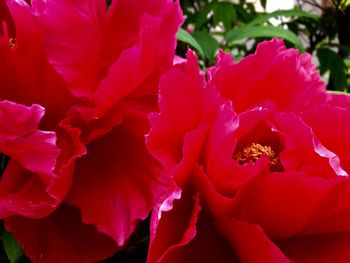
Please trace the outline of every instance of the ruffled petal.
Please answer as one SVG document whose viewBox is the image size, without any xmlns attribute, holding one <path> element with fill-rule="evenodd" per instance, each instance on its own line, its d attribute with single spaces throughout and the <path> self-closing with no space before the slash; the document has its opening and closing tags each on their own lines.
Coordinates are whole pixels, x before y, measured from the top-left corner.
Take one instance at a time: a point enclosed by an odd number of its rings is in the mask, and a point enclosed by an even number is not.
<svg viewBox="0 0 350 263">
<path fill-rule="evenodd" d="M 147 26 L 142 30 L 139 44 L 134 45 L 130 48 L 122 52 L 118 60 L 113 63 L 110 67 L 107 75 L 101 82 L 95 94 L 95 98 L 97 106 L 97 116 L 101 116 L 123 98 L 134 90 L 144 82 L 152 71 L 154 67 L 155 48 L 156 42 L 155 33 L 159 28 L 159 20 L 151 21 L 151 25 L 147 27 Z"/>
<path fill-rule="evenodd" d="M 105 2 L 94 0 L 82 1 L 56 0 L 50 1 L 36 0 L 32 2 L 32 11 L 37 17 L 44 32 L 44 47 L 49 60 L 51 64 L 63 77 L 68 83 L 71 91 L 77 96 L 91 96 L 96 84 L 97 75 L 98 73 L 102 39 L 102 26 L 106 9 Z"/>
<path fill-rule="evenodd" d="M 150 0 L 135 4 L 133 1 L 119 0 L 113 2 L 106 21 L 104 49 L 108 55 L 102 55 L 109 60 L 102 62 L 102 66 L 110 65 L 108 72 L 96 92 L 95 97 L 97 101 L 97 115 L 100 116 L 107 110 L 122 98 L 132 92 L 136 89 L 151 76 L 158 79 L 161 72 L 171 66 L 175 51 L 176 40 L 175 35 L 182 21 L 181 11 L 179 7 L 179 3 L 167 0 L 162 2 Z M 127 38 L 120 38 L 120 35 L 128 34 Z M 119 30 L 115 32 L 117 22 Z M 115 89 L 115 83 L 118 83 L 118 89 Z M 102 74 L 106 71 L 108 69 L 102 69 Z M 126 26 L 120 27 L 120 23 Z M 119 49 L 124 47 L 124 51 Z"/>
<path fill-rule="evenodd" d="M 87 146 L 87 154 L 81 158 L 77 160 L 73 185 L 70 195 L 68 197 L 68 202 L 78 206 L 82 212 L 83 221 L 87 223 L 95 224 L 100 231 L 114 238 L 119 245 L 123 245 L 126 240 L 134 230 L 139 219 L 145 219 L 152 208 L 155 202 L 165 190 L 167 180 L 159 172 L 160 166 L 158 162 L 153 159 L 146 149 L 144 135 L 148 127 L 143 127 L 143 132 L 140 133 L 140 125 L 145 122 L 132 118 L 120 125 L 113 128 L 110 132 L 99 138 L 91 142 Z"/>
<path fill-rule="evenodd" d="M 348 200 L 350 193 L 347 179 L 340 177 L 336 179 L 329 181 L 322 178 L 312 177 L 305 177 L 301 172 L 285 172 L 281 173 L 273 173 L 255 180 L 237 194 L 236 207 L 233 211 L 234 216 L 243 221 L 260 225 L 271 239 L 275 240 L 303 234 L 314 234 L 347 231 L 350 229 L 350 205 Z"/>
<path fill-rule="evenodd" d="M 307 126 L 301 119 L 301 118 L 289 113 L 276 114 L 275 118 L 276 128 L 283 134 L 285 147 L 284 151 L 280 155 L 281 162 L 286 170 L 296 170 L 304 172 L 307 176 L 314 176 L 326 178 L 332 178 L 336 176 L 347 176 L 347 173 L 341 167 L 339 158 L 336 154 L 325 147 L 315 135 L 313 131 L 313 126 Z"/>
<path fill-rule="evenodd" d="M 147 138 L 147 143 L 148 147 L 154 156 L 166 167 L 173 167 L 183 161 L 184 150 L 187 146 L 184 147 L 185 140 L 189 133 L 202 129 L 204 134 L 193 139 L 186 139 L 195 141 L 206 135 L 209 125 L 217 119 L 220 112 L 231 107 L 230 102 L 222 99 L 213 87 L 204 88 L 204 80 L 198 69 L 197 62 L 197 58 L 190 50 L 187 54 L 187 62 L 174 67 L 168 72 L 163 75 L 160 81 L 159 101 L 160 113 L 154 113 L 150 115 L 151 131 Z"/>
<path fill-rule="evenodd" d="M 349 94 L 343 93 L 328 93 L 328 100 L 327 104 L 331 105 L 331 106 L 344 108 L 349 109 L 350 107 L 350 98 Z"/>
<path fill-rule="evenodd" d="M 38 175 L 26 169 L 14 160 L 10 160 L 2 177 L 0 183 L 0 217 L 3 218 L 18 214 L 26 217 L 35 218 L 44 216 L 51 212 L 58 204 L 58 200 L 54 198 L 51 194 L 47 192 L 47 187 L 48 187 Z"/>
<path fill-rule="evenodd" d="M 350 142 L 348 138 L 348 135 L 350 131 L 350 108 L 346 107 L 346 108 L 341 107 L 342 103 L 337 102 L 337 107 L 333 107 L 328 105 L 324 105 L 316 106 L 303 113 L 302 117 L 305 122 L 310 126 L 323 145 L 335 153 L 340 159 L 341 166 L 349 173 L 350 171 Z"/>
<path fill-rule="evenodd" d="M 187 244 L 196 236 L 196 229 L 195 225 L 197 220 L 198 214 L 201 209 L 199 205 L 199 201 L 198 197 L 191 196 L 191 189 L 186 189 L 186 185 L 181 191 L 176 185 L 170 184 L 166 198 L 154 209 L 152 215 L 150 232 L 152 237 L 149 250 L 147 262 L 159 262 L 160 259 L 165 257 L 170 251 Z"/>
<path fill-rule="evenodd" d="M 74 207 L 63 205 L 48 217 L 41 219 L 27 219 L 22 217 L 16 216 L 5 219 L 5 226 L 7 230 L 11 232 L 21 245 L 26 255 L 35 262 L 52 262 L 89 263 L 104 259 L 113 255 L 117 250 L 117 246 L 113 239 L 97 231 L 95 226 L 82 223 L 79 211 Z"/>
<path fill-rule="evenodd" d="M 2 180 L 0 182 L 0 198 L 1 208 L 0 216 L 3 217 L 14 214 L 18 214 L 31 217 L 36 217 L 44 215 L 50 212 L 60 202 L 62 197 L 57 197 L 48 191 L 49 186 L 54 183 L 57 177 L 54 172 L 59 151 L 56 145 L 56 133 L 38 130 L 36 130 L 44 114 L 44 109 L 38 105 L 33 105 L 30 107 L 3 100 L 0 104 L 0 127 L 0 151 L 11 158 L 10 162 L 4 173 Z"/>
<path fill-rule="evenodd" d="M 104 66 L 108 65 L 120 56 L 121 52 L 129 48 L 136 43 L 139 43 L 142 36 L 140 33 L 147 27 L 152 26 L 152 24 L 145 23 L 145 16 L 153 17 L 154 21 L 160 21 L 160 27 L 158 32 L 154 32 L 157 43 L 153 48 L 157 51 L 156 62 L 158 70 L 170 66 L 174 55 L 176 42 L 175 35 L 183 19 L 181 10 L 178 1 L 173 1 L 167 0 L 163 1 L 147 0 L 141 2 L 136 0 L 115 0 L 112 3 L 108 12 L 104 26 L 104 46 L 102 58 Z"/>
<path fill-rule="evenodd" d="M 297 112 L 313 104 L 321 102 L 326 100 L 325 87 L 314 67 L 311 67 L 310 56 L 306 55 L 299 56 L 297 50 L 293 49 L 286 49 L 282 40 L 275 39 L 271 41 L 266 41 L 258 45 L 255 54 L 248 56 L 237 63 L 232 65 L 228 63 L 216 72 L 211 81 L 223 96 L 228 98 L 232 101 L 237 112 L 241 112 L 250 108 L 257 106 L 265 101 L 271 100 L 275 102 L 279 110 L 295 111 Z"/>
<path fill-rule="evenodd" d="M 30 105 L 34 103 L 42 105 L 46 110 L 46 115 L 42 124 L 52 130 L 51 126 L 55 126 L 62 117 L 73 102 L 73 100 L 62 77 L 52 68 L 47 59 L 43 49 L 43 34 L 30 6 L 24 1 L 12 1 L 7 1 L 10 12 L 14 22 L 15 30 L 15 43 L 13 49 L 9 45 L 9 40 L 6 36 L 0 37 L 0 77 L 1 83 L 0 98 L 9 100 L 26 105 Z"/>
<path fill-rule="evenodd" d="M 45 113 L 45 109 L 39 105 L 35 104 L 29 107 L 5 100 L 6 101 L 0 101 L 0 141 L 3 143 L 7 141 L 11 141 L 17 138 L 28 134 L 36 130 L 39 126 L 40 122 L 43 117 Z"/>
<path fill-rule="evenodd" d="M 202 86 L 202 81 L 198 71 L 197 60 L 193 53 L 189 52 L 187 58 L 187 62 L 180 67 L 182 68 L 175 67 L 163 75 L 160 81 L 159 99 L 160 113 L 158 114 L 154 113 L 150 115 L 150 121 L 152 128 L 147 140 L 148 147 L 154 156 L 158 158 L 165 166 L 178 164 L 182 157 L 182 146 L 185 134 L 189 131 L 196 128 L 200 125 L 203 113 L 204 104 L 203 99 L 204 90 Z"/>
</svg>

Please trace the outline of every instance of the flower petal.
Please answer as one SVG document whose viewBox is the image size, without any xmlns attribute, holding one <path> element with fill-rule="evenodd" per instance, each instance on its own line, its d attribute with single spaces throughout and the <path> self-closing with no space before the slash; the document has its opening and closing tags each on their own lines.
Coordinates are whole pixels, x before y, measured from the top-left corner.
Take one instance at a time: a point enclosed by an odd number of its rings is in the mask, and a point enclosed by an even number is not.
<svg viewBox="0 0 350 263">
<path fill-rule="evenodd" d="M 315 135 L 312 128 L 304 123 L 301 118 L 289 113 L 281 113 L 275 115 L 275 121 L 277 129 L 283 134 L 285 141 L 285 150 L 280 155 L 281 162 L 286 170 L 298 170 L 304 172 L 309 176 L 315 176 L 327 178 L 332 178 L 335 176 L 347 176 L 347 173 L 341 167 L 339 157 L 334 153 L 322 145 L 318 138 Z"/>
<path fill-rule="evenodd" d="M 141 32 L 147 24 L 145 24 L 145 16 L 150 16 L 157 20 L 161 20 L 161 25 L 158 34 L 154 36 L 157 40 L 157 44 L 154 48 L 158 53 L 156 57 L 160 69 L 170 66 L 174 55 L 176 41 L 174 37 L 177 30 L 183 19 L 180 7 L 178 1 L 164 0 L 165 1 L 145 0 L 141 2 L 136 0 L 115 0 L 112 3 L 108 12 L 104 26 L 104 46 L 102 58 L 105 64 L 110 65 L 110 62 L 118 58 L 123 50 L 126 50 L 136 43 L 140 42 Z"/>
<path fill-rule="evenodd" d="M 134 130 L 132 127 L 136 127 L 138 131 L 142 122 L 135 120 L 125 123 L 113 128 L 109 133 L 91 142 L 87 146 L 87 154 L 81 158 L 77 160 L 74 180 L 71 192 L 67 199 L 69 203 L 77 205 L 82 212 L 83 222 L 95 224 L 100 231 L 108 235 L 112 236 L 119 245 L 123 245 L 126 240 L 133 231 L 139 219 L 145 219 L 156 201 L 165 190 L 166 179 L 161 176 L 159 172 L 160 165 L 150 155 L 145 147 L 144 134 L 148 128 L 143 127 L 143 133 Z"/>
<path fill-rule="evenodd" d="M 56 206 L 60 203 L 62 196 L 58 197 L 53 194 L 48 190 L 51 185 L 55 183 L 57 177 L 54 171 L 56 164 L 56 160 L 59 154 L 59 150 L 56 145 L 56 133 L 38 130 L 36 130 L 44 114 L 44 109 L 38 105 L 33 105 L 29 107 L 11 102 L 7 101 L 0 101 L 0 151 L 10 157 L 10 162 L 6 168 L 3 177 L 0 182 L 0 198 L 1 208 L 0 216 L 3 217 L 11 215 L 15 213 L 31 217 L 36 217 L 48 214 Z"/>
<path fill-rule="evenodd" d="M 195 223 L 196 224 L 198 214 L 201 208 L 198 203 L 199 201 L 198 197 L 194 197 L 189 194 L 188 189 L 184 189 L 179 192 L 176 186 L 169 188 L 169 197 L 159 204 L 159 208 L 155 209 L 152 214 L 151 227 L 152 238 L 147 261 L 150 262 L 159 262 L 160 258 L 166 257 L 166 255 L 169 251 L 176 249 L 177 247 L 186 245 L 191 240 L 195 237 L 196 233 Z M 167 209 L 160 214 L 159 213 L 160 209 L 164 209 L 164 205 L 171 206 L 171 210 Z"/>
<path fill-rule="evenodd" d="M 27 219 L 22 217 L 16 216 L 5 219 L 5 226 L 7 230 L 12 232 L 14 236 L 21 244 L 26 255 L 35 262 L 58 262 L 83 263 L 95 262 L 110 257 L 113 253 L 117 251 L 117 246 L 111 238 L 97 231 L 93 225 L 83 224 L 78 210 L 70 206 L 64 205 L 46 218 L 40 219 Z"/>
<path fill-rule="evenodd" d="M 350 131 L 350 108 L 332 107 L 328 105 L 322 105 L 320 106 L 316 106 L 306 111 L 302 116 L 303 120 L 310 126 L 323 145 L 335 153 L 340 159 L 341 165 L 349 174 L 350 170 L 350 142 L 348 139 L 348 135 Z"/>
<path fill-rule="evenodd" d="M 193 53 L 189 52 L 187 57 L 187 61 L 182 68 L 175 67 L 163 75 L 160 81 L 159 100 L 160 114 L 154 113 L 150 115 L 150 121 L 152 128 L 150 133 L 147 138 L 147 143 L 148 147 L 154 156 L 158 158 L 164 166 L 177 164 L 182 159 L 182 145 L 186 132 L 197 128 L 200 124 L 203 113 L 204 102 L 203 101 L 204 91 L 202 87 L 201 78 L 198 71 L 197 60 Z"/>
<path fill-rule="evenodd" d="M 107 75 L 101 82 L 95 94 L 95 98 L 97 106 L 97 116 L 101 116 L 108 110 L 121 100 L 124 97 L 133 91 L 144 82 L 151 73 L 153 69 L 154 65 L 155 50 L 154 49 L 156 44 L 155 31 L 157 31 L 159 26 L 159 21 L 152 21 L 155 25 L 152 24 L 148 27 L 146 27 L 142 30 L 139 44 L 135 45 L 128 49 L 123 51 L 117 61 L 114 62 L 110 67 Z M 119 87 L 116 89 L 116 85 Z"/>
<path fill-rule="evenodd" d="M 350 252 L 349 248 L 350 244 L 350 232 L 337 232 L 328 234 L 309 236 L 303 236 L 291 238 L 276 242 L 278 245 L 285 254 L 295 262 L 317 262 L 321 263 L 336 262 L 346 262 L 350 261 Z"/>
<path fill-rule="evenodd" d="M 266 41 L 258 45 L 255 54 L 248 56 L 235 64 L 226 66 L 216 72 L 212 79 L 212 82 L 223 96 L 228 98 L 233 101 L 234 106 L 237 112 L 241 112 L 248 109 L 256 106 L 266 101 L 271 100 L 275 102 L 279 110 L 299 111 L 310 105 L 321 102 L 326 100 L 325 87 L 314 67 L 311 67 L 310 57 L 306 55 L 299 56 L 297 50 L 293 49 L 287 49 L 281 40 L 275 39 L 271 41 Z"/>
<path fill-rule="evenodd" d="M 176 197 L 176 200 L 171 200 L 173 202 L 171 209 L 161 213 L 161 217 L 158 217 L 157 208 L 151 216 L 157 223 L 151 225 L 151 233 L 153 233 L 148 256 L 148 262 L 236 262 L 236 258 L 229 245 L 220 235 L 216 230 L 210 217 L 206 214 L 202 214 L 198 195 L 194 194 L 190 179 L 182 187 L 181 197 Z M 178 193 L 175 188 L 174 195 Z M 166 204 L 170 200 L 165 200 Z"/>
<path fill-rule="evenodd" d="M 52 67 L 49 63 L 43 49 L 43 36 L 39 25 L 30 7 L 25 1 L 16 1 L 12 0 L 7 2 L 10 11 L 14 21 L 16 36 L 16 40 L 14 48 L 10 48 L 7 40 L 0 36 L 0 39 L 7 41 L 0 41 L 0 79 L 1 81 L 0 98 L 9 100 L 26 105 L 30 105 L 34 103 L 41 104 L 46 110 L 46 117 L 43 125 L 47 125 L 46 120 L 50 120 L 50 123 L 57 123 L 59 118 L 62 117 L 73 102 L 73 100 L 63 79 Z"/>
<path fill-rule="evenodd" d="M 282 263 L 292 263 L 281 251 L 266 235 L 263 230 L 259 226 L 251 224 L 234 219 L 227 219 L 219 223 L 219 226 L 223 235 L 224 235 L 231 244 L 233 248 L 236 252 L 240 260 L 239 262 L 246 263 L 275 262 Z"/>
<path fill-rule="evenodd" d="M 78 96 L 91 96 L 94 89 L 99 68 L 99 61 L 101 49 L 102 31 L 102 25 L 106 8 L 104 1 L 91 0 L 85 1 L 55 0 L 51 1 L 35 0 L 32 4 L 34 12 L 37 17 L 44 32 L 44 47 L 49 60 L 51 64 L 63 77 L 68 83 L 71 91 Z"/>
<path fill-rule="evenodd" d="M 39 126 L 40 122 L 43 117 L 45 113 L 45 109 L 39 105 L 35 104 L 29 107 L 9 101 L 0 101 L 0 141 L 3 143 L 7 141 L 11 141 L 17 138 L 28 134 L 35 131 Z"/>
<path fill-rule="evenodd" d="M 314 234 L 345 231 L 350 230 L 350 205 L 348 200 L 350 193 L 349 189 L 350 185 L 346 178 L 339 177 L 330 181 L 317 177 L 305 177 L 301 172 L 284 172 L 280 173 L 273 173 L 255 180 L 237 194 L 236 207 L 233 211 L 233 215 L 241 220 L 260 225 L 268 236 L 274 240 L 288 237 L 300 234 Z"/>
</svg>

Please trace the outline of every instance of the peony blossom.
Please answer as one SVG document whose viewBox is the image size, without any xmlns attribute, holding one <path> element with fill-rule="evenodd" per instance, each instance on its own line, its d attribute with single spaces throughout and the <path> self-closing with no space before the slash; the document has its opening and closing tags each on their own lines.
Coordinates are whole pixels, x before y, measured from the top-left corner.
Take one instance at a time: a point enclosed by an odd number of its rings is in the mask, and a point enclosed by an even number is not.
<svg viewBox="0 0 350 263">
<path fill-rule="evenodd" d="M 1 73 L 0 99 L 9 100 L 26 105 L 40 104 L 46 111 L 40 126 L 57 134 L 57 146 L 60 151 L 53 171 L 56 184 L 43 188 L 41 179 L 38 183 L 50 196 L 52 189 L 55 202 L 42 212 L 28 211 L 3 215 L 6 229 L 10 231 L 23 247 L 24 252 L 35 262 L 94 262 L 110 256 L 126 243 L 140 219 L 145 219 L 161 194 L 165 191 L 167 178 L 159 172 L 160 164 L 146 149 L 144 135 L 149 129 L 147 114 L 157 109 L 157 88 L 160 74 L 172 65 L 175 49 L 175 35 L 182 20 L 179 2 L 170 0 L 150 0 L 144 1 L 114 0 L 108 10 L 104 1 L 92 0 L 85 1 L 57 0 L 46 1 L 42 0 L 7 0 L 5 5 L 1 5 L 3 28 L 0 39 Z M 47 207 L 44 196 L 37 196 L 37 204 Z M 12 183 L 20 184 L 16 176 L 11 176 Z M 9 193 L 5 193 L 3 198 L 8 198 Z"/>
<path fill-rule="evenodd" d="M 296 49 L 287 49 L 281 40 L 274 39 L 259 44 L 255 53 L 235 63 L 230 56 L 220 52 L 215 67 L 209 68 L 205 78 L 199 71 L 196 57 L 189 51 L 186 63 L 176 65 L 161 77 L 159 98 L 160 112 L 150 115 L 152 129 L 148 137 L 148 147 L 165 168 L 165 173 L 172 178 L 166 193 L 152 214 L 151 225 L 151 242 L 147 262 L 249 262 L 350 262 L 350 206 L 349 157 L 350 107 L 348 95 L 335 95 L 327 92 L 308 54 L 299 55 Z"/>
</svg>

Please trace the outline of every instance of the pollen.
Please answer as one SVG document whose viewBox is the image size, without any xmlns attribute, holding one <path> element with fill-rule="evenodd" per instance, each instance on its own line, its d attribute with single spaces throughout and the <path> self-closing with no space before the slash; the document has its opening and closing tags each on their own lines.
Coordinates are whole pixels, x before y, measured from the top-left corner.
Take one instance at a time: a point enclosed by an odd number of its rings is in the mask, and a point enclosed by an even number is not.
<svg viewBox="0 0 350 263">
<path fill-rule="evenodd" d="M 9 41 L 10 48 L 15 48 L 16 44 L 16 38 L 10 38 Z"/>
<path fill-rule="evenodd" d="M 258 143 L 252 143 L 251 145 L 244 148 L 238 153 L 233 156 L 233 159 L 237 161 L 238 163 L 242 165 L 246 163 L 253 162 L 257 161 L 262 155 L 266 155 L 269 158 L 270 162 L 270 171 L 279 171 L 283 170 L 283 167 L 280 161 L 278 156 L 275 152 L 271 147 L 272 146 L 265 146 Z"/>
</svg>

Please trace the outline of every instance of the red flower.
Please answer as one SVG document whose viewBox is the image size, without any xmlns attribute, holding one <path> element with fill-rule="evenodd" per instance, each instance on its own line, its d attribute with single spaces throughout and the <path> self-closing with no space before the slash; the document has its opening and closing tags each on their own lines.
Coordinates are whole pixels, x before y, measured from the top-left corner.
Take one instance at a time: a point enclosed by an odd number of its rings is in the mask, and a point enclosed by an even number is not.
<svg viewBox="0 0 350 263">
<path fill-rule="evenodd" d="M 309 54 L 299 55 L 295 49 L 286 49 L 281 40 L 274 40 L 259 44 L 256 53 L 234 63 L 230 56 L 220 53 L 216 66 L 208 70 L 207 82 L 198 71 L 197 61 L 193 54 L 189 52 L 186 63 L 174 67 L 160 78 L 160 113 L 150 116 L 152 129 L 148 139 L 148 145 L 154 156 L 161 161 L 167 173 L 173 178 L 166 195 L 152 214 L 151 229 L 151 243 L 147 262 L 346 262 L 350 260 L 350 186 L 348 175 L 350 171 L 349 162 L 350 101 L 347 95 L 336 96 L 326 93 L 324 85 L 311 62 Z"/>
<path fill-rule="evenodd" d="M 59 200 L 48 213 L 38 214 L 30 219 L 24 214 L 5 218 L 5 226 L 23 246 L 25 253 L 36 262 L 93 262 L 112 255 L 131 235 L 140 219 L 145 219 L 154 204 L 166 187 L 166 178 L 159 173 L 160 164 L 150 155 L 145 146 L 144 135 L 149 129 L 147 114 L 157 109 L 157 88 L 160 74 L 172 64 L 176 45 L 175 34 L 182 20 L 179 3 L 171 0 L 150 0 L 144 1 L 114 0 L 108 11 L 104 1 L 32 0 L 29 6 L 25 0 L 7 0 L 10 15 L 1 15 L 2 19 L 13 21 L 8 27 L 9 32 L 2 32 L 0 52 L 1 59 L 0 67 L 7 70 L 0 73 L 0 79 L 6 88 L 0 88 L 0 98 L 25 104 L 38 103 L 47 109 L 41 126 L 57 133 L 58 146 L 61 151 L 54 171 L 58 169 L 56 190 L 60 192 Z"/>
</svg>

